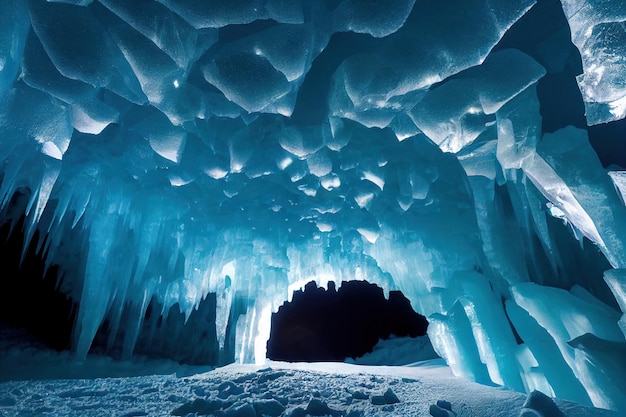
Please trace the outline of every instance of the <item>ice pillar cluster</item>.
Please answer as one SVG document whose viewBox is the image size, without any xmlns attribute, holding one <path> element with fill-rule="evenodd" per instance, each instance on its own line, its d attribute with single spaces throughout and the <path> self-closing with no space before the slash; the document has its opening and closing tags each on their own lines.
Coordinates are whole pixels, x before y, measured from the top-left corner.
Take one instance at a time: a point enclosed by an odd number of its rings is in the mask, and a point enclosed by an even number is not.
<svg viewBox="0 0 626 417">
<path fill-rule="evenodd" d="M 24 235 L 35 240 L 48 265 L 60 265 L 59 288 L 77 303 L 73 348 L 79 358 L 87 355 L 97 334 L 105 333 L 111 346 L 121 343 L 126 354 L 133 354 L 150 303 L 157 300 L 164 320 L 174 305 L 187 317 L 210 297 L 215 319 L 213 330 L 181 343 L 214 343 L 224 358 L 247 362 L 262 359 L 271 315 L 293 290 L 312 280 L 319 282 L 366 279 L 387 289 L 402 290 L 417 311 L 429 317 L 431 342 L 457 375 L 522 391 L 540 390 L 544 393 L 626 412 L 626 318 L 626 175 L 620 166 L 604 167 L 589 140 L 588 128 L 626 116 L 626 11 L 623 0 L 586 1 L 566 0 L 457 1 L 245 0 L 228 2 L 209 0 L 34 0 L 2 3 L 0 14 L 0 202 L 6 222 L 25 214 Z M 545 97 L 552 79 L 572 79 L 584 113 L 582 124 L 564 122 L 549 131 L 545 127 Z"/>
</svg>

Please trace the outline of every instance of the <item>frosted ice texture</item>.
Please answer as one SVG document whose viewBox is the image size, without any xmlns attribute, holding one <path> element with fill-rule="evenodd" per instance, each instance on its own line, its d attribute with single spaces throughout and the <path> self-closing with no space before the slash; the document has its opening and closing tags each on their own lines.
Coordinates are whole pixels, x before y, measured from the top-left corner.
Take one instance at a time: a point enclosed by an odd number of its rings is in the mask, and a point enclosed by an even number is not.
<svg viewBox="0 0 626 417">
<path fill-rule="evenodd" d="M 609 174 L 615 186 L 625 205 L 626 205 L 626 171 L 610 171 Z"/>
<path fill-rule="evenodd" d="M 591 125 L 622 119 L 626 116 L 626 57 L 626 3 L 620 0 L 611 1 L 603 0 L 595 1 L 573 0 L 561 0 L 565 14 L 570 26 L 572 41 L 580 51 L 583 67 L 583 73 L 577 77 L 578 84 L 582 93 L 585 104 L 587 123 Z"/>
<path fill-rule="evenodd" d="M 479 382 L 544 393 L 626 412 L 624 388 L 611 377 L 624 371 L 624 322 L 626 208 L 617 190 L 624 190 L 622 175 L 604 170 L 583 129 L 569 126 L 543 133 L 537 84 L 547 73 L 563 71 L 572 48 L 562 26 L 543 33 L 536 51 L 499 46 L 499 42 L 535 8 L 534 1 L 413 2 L 304 1 L 101 1 L 55 2 L 38 1 L 5 3 L 0 14 L 0 199 L 5 219 L 15 222 L 24 213 L 27 241 L 35 237 L 48 265 L 61 265 L 59 289 L 79 304 L 72 348 L 79 359 L 86 356 L 98 332 L 105 332 L 109 348 L 121 337 L 124 356 L 132 355 L 148 304 L 157 299 L 165 317 L 173 306 L 187 316 L 211 293 L 215 294 L 216 329 L 221 361 L 262 361 L 272 311 L 305 283 L 365 279 L 387 288 L 402 290 L 417 311 L 429 317 L 431 343 L 456 374 Z M 581 51 L 584 72 L 578 79 L 590 124 L 622 118 L 623 75 L 620 2 L 562 2 L 575 46 Z M 606 263 L 584 262 L 593 255 Z"/>
</svg>

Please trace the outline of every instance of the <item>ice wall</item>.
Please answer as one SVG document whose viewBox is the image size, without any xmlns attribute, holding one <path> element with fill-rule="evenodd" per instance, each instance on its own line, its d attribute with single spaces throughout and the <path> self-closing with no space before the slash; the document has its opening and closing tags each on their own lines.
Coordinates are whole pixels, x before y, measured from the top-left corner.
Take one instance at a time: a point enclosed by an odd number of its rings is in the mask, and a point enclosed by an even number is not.
<svg viewBox="0 0 626 417">
<path fill-rule="evenodd" d="M 618 1 L 603 1 L 561 0 L 565 14 L 570 25 L 572 41 L 580 51 L 584 72 L 576 77 L 585 103 L 587 121 L 591 125 L 622 119 L 626 116 L 626 86 L 623 75 L 626 70 L 626 3 Z"/>
<path fill-rule="evenodd" d="M 263 0 L 234 2 L 149 0 L 35 1 L 2 4 L 0 32 L 0 202 L 5 220 L 15 222 L 24 213 L 26 239 L 35 237 L 48 265 L 61 265 L 59 289 L 79 304 L 72 345 L 78 359 L 87 355 L 97 335 L 106 334 L 108 348 L 122 344 L 125 356 L 133 353 L 149 305 L 160 305 L 164 319 L 175 305 L 187 318 L 210 294 L 220 361 L 263 361 L 271 312 L 307 281 L 367 279 L 389 290 L 402 290 L 417 311 L 430 317 L 430 340 L 458 376 L 528 392 L 532 390 L 626 412 L 623 371 L 626 251 L 623 167 L 604 168 L 589 141 L 588 127 L 566 122 L 547 132 L 545 95 L 558 95 L 549 80 L 577 79 L 588 125 L 624 119 L 623 1 L 559 2 L 554 0 L 393 2 Z M 29 199 L 24 206 L 9 204 L 17 192 Z"/>
</svg>

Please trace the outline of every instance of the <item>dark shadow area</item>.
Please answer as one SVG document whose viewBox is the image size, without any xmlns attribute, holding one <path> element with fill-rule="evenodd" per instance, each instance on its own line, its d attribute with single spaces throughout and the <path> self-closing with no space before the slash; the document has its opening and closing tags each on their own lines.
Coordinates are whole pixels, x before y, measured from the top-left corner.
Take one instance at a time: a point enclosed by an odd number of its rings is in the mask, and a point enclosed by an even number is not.
<svg viewBox="0 0 626 417">
<path fill-rule="evenodd" d="M 366 281 L 344 281 L 337 291 L 333 282 L 329 282 L 328 289 L 318 288 L 315 282 L 311 281 L 303 289 L 294 292 L 292 301 L 284 303 L 272 316 L 270 337 L 267 344 L 267 357 L 272 360 L 289 361 L 344 361 L 347 357 L 355 358 L 370 352 L 379 339 L 387 339 L 392 335 L 400 337 L 415 337 L 425 335 L 428 325 L 427 319 L 413 310 L 409 300 L 399 291 L 390 291 L 389 299 L 385 298 L 383 289 Z"/>
<path fill-rule="evenodd" d="M 25 215 L 31 194 L 27 190 L 16 193 L 0 216 L 0 260 L 2 267 L 0 280 L 0 337 L 11 338 L 4 341 L 4 346 L 30 346 L 34 344 L 60 351 L 71 350 L 74 326 L 77 317 L 78 305 L 71 297 L 62 291 L 58 266 L 52 266 L 46 270 L 45 255 L 41 249 L 46 247 L 45 240 L 40 242 L 40 233 L 37 229 L 24 253 L 25 231 L 28 220 Z M 187 318 L 177 303 L 165 311 L 162 303 L 153 296 L 144 315 L 138 313 L 137 307 L 125 304 L 118 325 L 111 323 L 115 312 L 109 311 L 106 319 L 101 325 L 91 346 L 90 353 L 107 355 L 116 359 L 128 359 L 134 355 L 143 355 L 148 357 L 170 359 L 186 365 L 221 365 L 234 362 L 234 341 L 237 318 L 246 312 L 247 305 L 241 306 L 240 297 L 235 297 L 227 331 L 226 346 L 221 350 L 217 339 L 216 322 L 216 293 L 209 293 Z M 136 337 L 136 344 L 130 344 L 124 339 L 133 340 L 133 332 Z"/>
<path fill-rule="evenodd" d="M 626 119 L 603 124 L 591 126 L 588 129 L 590 142 L 596 151 L 604 167 L 611 169 L 626 169 Z"/>
<path fill-rule="evenodd" d="M 23 234 L 25 218 L 21 216 L 12 229 L 10 223 L 4 223 L 0 228 L 0 262 L 2 269 L 0 276 L 0 321 L 11 327 L 23 329 L 51 348 L 59 351 L 70 348 L 72 330 L 76 313 L 76 306 L 70 298 L 58 290 L 57 267 L 53 266 L 46 271 L 42 255 L 37 252 L 38 231 L 36 232 L 20 264 L 24 242 Z M 9 206 L 14 206 L 26 197 L 22 194 L 16 194 Z"/>
<path fill-rule="evenodd" d="M 216 293 L 209 293 L 191 313 L 187 318 L 177 302 L 165 312 L 163 304 L 153 297 L 148 305 L 147 309 L 140 326 L 136 327 L 138 313 L 135 308 L 127 304 L 122 313 L 119 328 L 114 328 L 109 320 L 105 320 L 100 328 L 92 345 L 91 352 L 112 356 L 117 359 L 128 359 L 133 355 L 143 355 L 153 358 L 164 358 L 173 360 L 181 364 L 194 365 L 217 365 L 220 353 L 216 330 Z M 135 345 L 129 345 L 126 339 L 133 340 L 132 331 L 138 332 Z M 115 337 L 111 340 L 112 332 Z"/>
<path fill-rule="evenodd" d="M 566 72 L 559 72 L 561 73 L 547 74 L 537 82 L 537 93 L 540 103 L 540 112 L 542 119 L 542 131 L 545 133 L 554 132 L 567 126 L 573 126 L 580 129 L 586 129 L 585 109 L 581 94 L 577 84 L 575 76 Z"/>
<path fill-rule="evenodd" d="M 571 66 L 568 71 L 576 75 L 583 71 L 577 49 L 570 41 L 570 33 L 569 24 L 565 16 L 559 0 L 538 0 L 535 4 L 517 21 L 507 30 L 492 51 L 510 48 L 517 49 L 534 58 L 549 72 L 561 72 L 564 68 L 556 68 L 555 64 L 560 63 L 564 57 L 570 56 L 570 61 L 567 66 Z M 553 46 L 550 42 L 569 43 L 569 48 L 555 51 L 546 45 Z M 571 58 L 570 54 L 578 55 Z"/>
<path fill-rule="evenodd" d="M 39 233 L 37 229 L 21 261 L 25 238 L 24 231 L 27 220 L 24 215 L 30 194 L 25 191 L 14 195 L 2 217 L 3 222 L 0 228 L 0 260 L 2 267 L 0 275 L 0 327 L 5 338 L 10 336 L 13 340 L 5 341 L 5 345 L 20 346 L 22 342 L 44 346 L 59 351 L 71 350 L 73 328 L 76 320 L 78 306 L 71 297 L 61 291 L 57 265 L 46 270 L 43 254 L 38 249 Z M 107 355 L 117 359 L 126 359 L 135 354 L 156 358 L 166 358 L 188 365 L 214 365 L 233 362 L 234 348 L 220 351 L 216 331 L 216 294 L 209 293 L 187 319 L 176 303 L 164 314 L 163 305 L 153 297 L 139 327 L 137 341 L 132 352 L 125 352 L 124 341 L 126 334 L 136 327 L 136 313 L 130 305 L 126 305 L 122 314 L 119 327 L 115 329 L 115 337 L 110 338 L 111 324 L 109 318 L 103 322 L 89 352 Z M 229 331 L 234 334 L 234 328 Z"/>
</svg>

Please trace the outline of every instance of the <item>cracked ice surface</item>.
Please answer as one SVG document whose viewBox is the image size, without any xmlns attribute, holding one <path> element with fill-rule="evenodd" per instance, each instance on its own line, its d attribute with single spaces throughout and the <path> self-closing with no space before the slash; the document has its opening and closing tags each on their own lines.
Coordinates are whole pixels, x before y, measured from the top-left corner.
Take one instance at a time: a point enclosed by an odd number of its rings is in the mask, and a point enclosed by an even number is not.
<svg viewBox="0 0 626 417">
<path fill-rule="evenodd" d="M 84 358 L 95 343 L 128 356 L 151 340 L 143 337 L 147 310 L 166 321 L 176 308 L 186 319 L 204 305 L 215 314 L 203 339 L 188 341 L 208 346 L 220 362 L 262 362 L 271 313 L 304 283 L 365 279 L 405 293 L 416 310 L 430 317 L 432 343 L 456 374 L 483 383 L 497 383 L 519 391 L 537 390 L 590 404 L 625 410 L 623 388 L 607 374 L 586 369 L 585 361 L 619 370 L 626 368 L 613 352 L 623 351 L 623 271 L 626 266 L 626 208 L 617 190 L 625 187 L 618 168 L 609 176 L 590 144 L 588 130 L 566 125 L 548 133 L 542 130 L 541 81 L 551 76 L 577 76 L 567 69 L 577 47 L 581 51 L 583 74 L 578 77 L 589 125 L 623 118 L 623 10 L 598 3 L 562 1 L 540 33 L 529 29 L 547 3 L 530 1 L 425 2 L 399 1 L 383 7 L 380 2 L 267 0 L 234 2 L 170 0 L 50 2 L 37 0 L 2 5 L 0 32 L 0 196 L 5 220 L 15 223 L 26 213 L 25 236 L 36 241 L 49 266 L 60 265 L 59 290 L 78 303 L 72 350 Z M 544 304 L 552 295 L 568 306 L 558 318 L 547 315 Z M 563 332 L 560 321 L 592 316 L 578 331 Z M 510 40 L 516 30 L 534 36 L 534 47 Z M 563 33 L 571 29 L 573 45 Z"/>
</svg>

